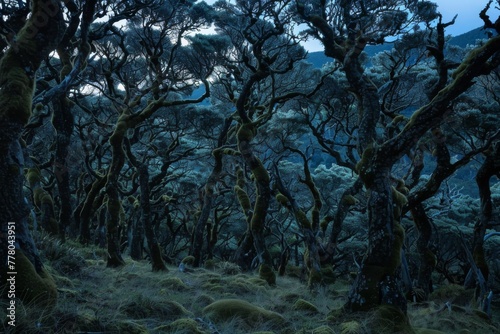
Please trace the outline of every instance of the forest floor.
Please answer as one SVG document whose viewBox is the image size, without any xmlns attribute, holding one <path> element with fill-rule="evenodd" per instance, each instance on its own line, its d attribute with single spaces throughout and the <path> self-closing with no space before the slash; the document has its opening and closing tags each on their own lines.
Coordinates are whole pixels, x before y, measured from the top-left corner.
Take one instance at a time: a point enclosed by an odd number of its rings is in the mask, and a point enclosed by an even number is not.
<svg viewBox="0 0 500 334">
<path fill-rule="evenodd" d="M 213 267 L 192 269 L 187 266 L 183 272 L 176 266 L 168 266 L 168 272 L 152 272 L 150 263 L 125 258 L 126 265 L 118 269 L 107 268 L 103 250 L 93 247 L 84 248 L 75 244 L 63 244 L 48 237 L 44 237 L 39 241 L 47 268 L 55 278 L 59 293 L 58 305 L 50 313 L 29 305 L 17 310 L 17 333 L 93 333 L 117 333 L 138 334 L 147 333 L 226 334 L 249 333 L 357 334 L 366 333 L 415 333 L 419 334 L 456 333 L 499 333 L 500 309 L 494 308 L 492 321 L 470 304 L 470 293 L 457 286 L 446 286 L 434 293 L 430 301 L 422 303 L 409 303 L 407 323 L 396 314 L 387 316 L 387 310 L 361 313 L 341 313 L 341 307 L 345 303 L 350 284 L 348 280 L 337 279 L 335 282 L 311 291 L 299 278 L 288 276 L 278 277 L 276 286 L 270 286 L 254 272 L 243 273 L 233 264 L 226 262 L 213 263 Z M 4 327 L 6 333 L 14 332 Z"/>
</svg>

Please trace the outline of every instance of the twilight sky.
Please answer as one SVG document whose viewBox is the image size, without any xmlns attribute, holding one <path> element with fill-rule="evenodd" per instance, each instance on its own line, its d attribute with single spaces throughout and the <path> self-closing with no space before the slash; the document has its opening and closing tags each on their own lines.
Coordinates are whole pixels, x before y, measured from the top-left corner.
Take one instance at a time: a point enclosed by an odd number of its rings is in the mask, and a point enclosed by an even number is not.
<svg viewBox="0 0 500 334">
<path fill-rule="evenodd" d="M 439 12 L 443 15 L 443 22 L 450 22 L 457 13 L 458 15 L 454 25 L 447 27 L 445 31 L 446 34 L 456 36 L 462 34 L 479 27 L 483 27 L 483 22 L 479 17 L 479 13 L 484 8 L 488 1 L 489 0 L 433 0 L 433 2 L 437 3 Z M 304 43 L 304 47 L 310 52 L 321 51 L 324 49 L 318 40 L 310 40 Z M 488 12 L 490 19 L 494 22 L 500 13 L 495 7 L 496 0 L 494 1 Z"/>
<path fill-rule="evenodd" d="M 446 33 L 456 36 L 482 26 L 483 22 L 479 17 L 479 12 L 484 8 L 487 3 L 487 0 L 435 0 L 433 1 L 439 5 L 438 9 L 443 16 L 443 22 L 449 22 L 457 13 L 458 15 L 455 24 L 446 29 Z M 493 3 L 489 11 L 490 19 L 494 22 L 499 12 L 494 7 Z"/>
</svg>

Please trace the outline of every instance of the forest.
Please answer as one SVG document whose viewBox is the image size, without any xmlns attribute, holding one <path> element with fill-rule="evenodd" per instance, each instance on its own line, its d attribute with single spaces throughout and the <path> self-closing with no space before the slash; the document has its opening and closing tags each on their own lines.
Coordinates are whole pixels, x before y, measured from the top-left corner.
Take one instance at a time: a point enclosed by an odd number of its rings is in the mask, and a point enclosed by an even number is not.
<svg viewBox="0 0 500 334">
<path fill-rule="evenodd" d="M 478 15 L 485 24 L 459 41 L 445 32 L 461 18 L 442 16 L 436 2 L 416 0 L 204 0 L 1 0 L 0 5 L 0 275 L 2 333 L 345 333 L 500 333 L 500 16 L 500 1 L 487 0 Z M 310 54 L 304 46 L 313 39 L 322 45 L 322 53 Z"/>
</svg>

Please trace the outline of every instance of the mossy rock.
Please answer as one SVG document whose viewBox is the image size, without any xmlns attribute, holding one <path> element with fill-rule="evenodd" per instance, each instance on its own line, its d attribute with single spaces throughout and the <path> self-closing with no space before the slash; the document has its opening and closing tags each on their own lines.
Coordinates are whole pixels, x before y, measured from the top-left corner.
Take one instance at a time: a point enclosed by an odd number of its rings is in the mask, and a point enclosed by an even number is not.
<svg viewBox="0 0 500 334">
<path fill-rule="evenodd" d="M 187 318 L 181 318 L 167 325 L 163 325 L 155 328 L 154 331 L 166 333 L 187 334 L 205 334 L 206 332 L 201 329 L 197 321 L 193 319 Z"/>
<path fill-rule="evenodd" d="M 176 291 L 185 291 L 191 288 L 185 284 L 180 278 L 176 277 L 168 277 L 166 278 L 161 280 L 158 284 L 162 287 L 170 289 Z"/>
<path fill-rule="evenodd" d="M 319 311 L 317 307 L 313 304 L 303 299 L 300 298 L 294 303 L 293 308 L 295 310 L 308 312 L 306 313 L 319 313 Z"/>
<path fill-rule="evenodd" d="M 311 334 L 335 334 L 335 332 L 333 329 L 326 325 L 325 325 L 318 327 L 312 330 Z"/>
<path fill-rule="evenodd" d="M 375 309 L 372 314 L 372 317 L 368 320 L 367 325 L 374 333 L 386 334 L 393 333 L 402 333 L 409 334 L 414 333 L 412 328 L 406 315 L 398 308 L 391 305 L 382 305 Z"/>
<path fill-rule="evenodd" d="M 248 326 L 255 326 L 260 324 L 263 322 L 269 322 L 271 325 L 278 326 L 282 325 L 287 321 L 279 314 L 254 305 L 246 301 L 238 299 L 221 299 L 209 305 L 203 309 L 203 314 L 215 322 L 223 322 L 228 321 L 234 318 L 241 318 Z"/>
<path fill-rule="evenodd" d="M 356 321 L 349 321 L 340 324 L 340 334 L 359 334 L 363 333 L 362 327 L 360 323 Z"/>
</svg>

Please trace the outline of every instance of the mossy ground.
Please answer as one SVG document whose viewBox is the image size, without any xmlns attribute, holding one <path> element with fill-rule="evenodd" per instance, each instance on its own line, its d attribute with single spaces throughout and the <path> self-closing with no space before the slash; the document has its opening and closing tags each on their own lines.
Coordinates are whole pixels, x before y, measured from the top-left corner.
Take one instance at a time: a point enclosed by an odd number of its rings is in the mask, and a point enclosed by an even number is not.
<svg viewBox="0 0 500 334">
<path fill-rule="evenodd" d="M 344 333 L 388 333 L 401 332 L 401 328 L 410 328 L 416 333 L 499 333 L 499 310 L 495 308 L 493 321 L 487 321 L 469 305 L 457 305 L 450 309 L 443 307 L 447 289 L 433 295 L 434 300 L 424 303 L 409 303 L 408 326 L 392 321 L 398 317 L 380 320 L 380 316 L 388 312 L 347 313 L 342 310 L 349 288 L 348 282 L 338 279 L 327 286 L 318 286 L 311 292 L 299 278 L 288 276 L 278 277 L 275 286 L 271 286 L 255 272 L 242 272 L 225 262 L 216 262 L 208 269 L 202 268 L 181 272 L 174 266 L 169 266 L 169 272 L 152 272 L 149 261 L 135 261 L 125 256 L 126 265 L 118 269 L 106 268 L 105 252 L 97 248 L 82 248 L 75 243 L 50 243 L 48 237 L 37 239 L 48 270 L 53 276 L 58 288 L 59 298 L 57 306 L 50 312 L 34 305 L 20 305 L 17 311 L 17 332 L 28 333 L 77 333 L 82 332 L 117 333 L 232 333 L 299 333 L 303 334 Z M 240 307 L 241 311 L 221 312 L 220 306 L 224 303 Z M 5 302 L 1 302 L 0 315 L 5 320 Z M 0 325 L 0 332 L 10 333 L 5 325 Z M 450 293 L 450 300 L 456 300 L 456 294 Z M 73 260 L 74 270 L 69 269 Z M 383 329 L 375 332 L 375 328 Z"/>
</svg>

